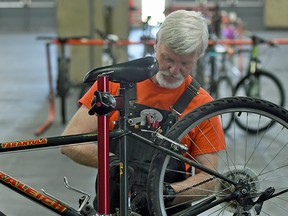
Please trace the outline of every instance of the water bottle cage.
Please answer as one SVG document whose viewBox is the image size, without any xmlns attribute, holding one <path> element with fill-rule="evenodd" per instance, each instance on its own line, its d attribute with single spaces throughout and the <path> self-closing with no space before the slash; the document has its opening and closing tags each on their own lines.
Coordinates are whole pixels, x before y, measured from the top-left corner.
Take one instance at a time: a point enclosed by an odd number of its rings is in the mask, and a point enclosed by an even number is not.
<svg viewBox="0 0 288 216">
<path fill-rule="evenodd" d="M 116 99 L 108 92 L 101 92 L 97 90 L 97 91 L 94 92 L 94 96 L 91 103 L 92 106 L 90 110 L 89 111 L 89 115 L 93 115 L 96 114 L 100 116 L 102 115 L 106 115 L 108 114 L 115 109 L 116 105 Z"/>
</svg>

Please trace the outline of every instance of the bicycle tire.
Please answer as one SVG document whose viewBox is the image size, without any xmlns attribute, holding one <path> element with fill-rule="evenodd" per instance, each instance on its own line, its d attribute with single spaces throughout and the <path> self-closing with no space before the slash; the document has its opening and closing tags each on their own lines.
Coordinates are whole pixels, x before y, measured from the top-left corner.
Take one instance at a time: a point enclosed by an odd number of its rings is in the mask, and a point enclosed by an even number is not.
<svg viewBox="0 0 288 216">
<path fill-rule="evenodd" d="M 221 76 L 218 80 L 216 86 L 216 99 L 227 97 L 229 97 L 233 96 L 234 89 L 233 86 L 231 79 L 228 76 L 224 75 L 226 76 Z"/>
<path fill-rule="evenodd" d="M 275 123 L 272 128 L 261 133 L 252 136 L 244 130 L 240 129 L 237 124 L 233 124 L 229 131 L 225 132 L 226 149 L 217 153 L 219 158 L 218 164 L 215 168 L 216 172 L 222 174 L 228 178 L 240 182 L 240 180 L 249 184 L 250 188 L 248 195 L 252 197 L 255 202 L 261 193 L 269 187 L 274 187 L 276 191 L 274 194 L 284 189 L 288 190 L 288 185 L 285 174 L 288 173 L 288 163 L 287 158 L 288 145 L 286 141 L 288 133 L 288 111 L 281 107 L 270 102 L 256 98 L 238 97 L 230 97 L 216 100 L 201 106 L 188 114 L 178 121 L 168 132 L 167 138 L 177 141 L 182 139 L 191 129 L 196 127 L 201 123 L 205 122 L 209 125 L 209 119 L 218 115 L 222 119 L 227 114 L 232 113 L 238 113 L 257 114 L 263 118 L 272 119 Z M 218 187 L 208 193 L 206 197 L 202 197 L 202 201 L 206 199 L 205 207 L 197 208 L 196 204 L 192 202 L 192 207 L 187 208 L 187 212 L 182 212 L 175 215 L 245 215 L 256 215 L 254 206 L 245 210 L 236 199 L 229 202 L 217 203 L 220 198 L 227 195 L 234 190 L 229 182 L 225 182 L 217 177 L 213 178 Z M 148 179 L 148 199 L 151 215 L 170 215 L 164 205 L 163 186 L 165 173 L 170 156 L 160 150 L 157 150 L 151 163 Z M 287 199 L 285 200 L 286 195 L 285 193 L 266 201 L 260 210 L 269 215 L 286 215 L 288 211 Z M 217 205 L 209 209 L 209 203 L 211 203 L 211 197 L 215 197 Z M 166 148 L 170 148 L 171 142 L 165 141 L 160 144 Z M 201 185 L 194 185 L 193 189 L 201 191 Z M 208 140 L 212 145 L 214 140 Z M 194 193 L 194 198 L 198 196 Z"/>
<path fill-rule="evenodd" d="M 216 89 L 215 99 L 226 98 L 226 97 L 230 97 L 233 95 L 234 89 L 231 79 L 230 80 L 229 76 L 223 75 L 225 76 L 221 76 L 217 82 Z M 226 120 L 223 124 L 222 126 L 224 131 L 228 130 L 232 122 L 232 114 L 230 117 L 230 120 Z M 228 116 L 227 119 L 229 119 Z"/>
<path fill-rule="evenodd" d="M 60 107 L 61 112 L 62 122 L 64 124 L 66 124 L 66 97 L 67 97 L 70 86 L 71 85 L 68 72 L 69 68 L 70 60 L 66 58 L 58 58 L 58 70 L 57 89 L 57 94 L 60 98 L 60 102 L 61 108 Z"/>
<path fill-rule="evenodd" d="M 197 62 L 197 66 L 195 70 L 191 72 L 192 77 L 196 79 L 201 86 L 204 87 L 205 84 L 204 79 L 205 74 L 204 73 L 204 57 L 201 57 Z"/>
<path fill-rule="evenodd" d="M 284 89 L 281 83 L 272 73 L 262 70 L 257 70 L 257 71 L 254 75 L 250 74 L 249 74 L 241 79 L 237 84 L 234 90 L 233 96 L 239 96 L 256 97 L 258 98 L 267 100 L 276 104 L 280 106 L 284 106 L 285 102 L 285 96 Z M 238 118 L 235 118 L 235 122 L 237 123 L 239 127 L 246 130 L 250 133 L 256 133 L 260 131 L 264 131 L 270 124 L 270 122 L 267 122 L 267 125 L 263 125 L 262 128 L 256 127 L 258 128 L 254 128 L 252 124 L 249 128 L 245 127 L 245 123 L 241 122 Z M 257 84 L 256 88 L 258 88 L 256 91 L 257 93 L 253 95 L 253 93 L 251 90 L 255 84 L 255 83 L 251 85 L 252 79 L 253 79 L 256 78 L 258 83 Z M 273 92 L 272 94 L 270 93 Z"/>
<path fill-rule="evenodd" d="M 219 72 L 217 57 L 218 54 L 212 49 L 212 51 L 208 51 L 203 58 L 202 62 L 199 62 L 200 65 L 201 63 L 201 67 L 198 69 L 202 71 L 202 78 L 203 82 L 202 86 L 213 98 L 217 98 L 217 87 L 219 76 Z"/>
</svg>

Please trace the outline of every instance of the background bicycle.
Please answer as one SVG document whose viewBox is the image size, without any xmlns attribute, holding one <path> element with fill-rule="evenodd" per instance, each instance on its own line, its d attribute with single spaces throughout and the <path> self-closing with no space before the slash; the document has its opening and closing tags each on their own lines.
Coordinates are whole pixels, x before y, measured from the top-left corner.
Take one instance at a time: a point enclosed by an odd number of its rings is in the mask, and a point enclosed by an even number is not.
<svg viewBox="0 0 288 216">
<path fill-rule="evenodd" d="M 52 37 L 40 36 L 36 38 L 39 40 L 45 40 L 47 45 L 57 45 L 58 47 L 57 69 L 56 88 L 56 96 L 60 97 L 60 102 L 61 108 L 60 113 L 62 120 L 62 124 L 66 124 L 67 120 L 66 117 L 66 103 L 67 97 L 69 93 L 70 88 L 76 87 L 80 85 L 72 82 L 70 78 L 69 70 L 70 64 L 69 47 L 68 40 L 81 40 L 86 39 L 88 38 L 83 36 L 71 37 Z M 50 55 L 48 60 L 47 58 L 48 64 L 50 64 Z M 50 47 L 47 48 L 47 52 L 50 52 Z M 47 53 L 48 56 L 51 53 Z M 52 69 L 50 67 L 49 69 L 50 71 Z"/>
<path fill-rule="evenodd" d="M 231 96 L 233 95 L 233 79 L 236 75 L 232 74 L 236 69 L 233 64 L 229 60 L 231 55 L 228 49 L 224 45 L 218 44 L 215 40 L 215 44 L 210 44 L 205 54 L 199 61 L 197 65 L 196 79 L 199 80 L 204 88 L 211 94 L 214 99 L 219 98 Z"/>
<path fill-rule="evenodd" d="M 194 75 L 196 78 L 209 93 L 215 98 L 220 98 L 230 96 L 233 94 L 233 86 L 235 77 L 239 76 L 239 71 L 233 62 L 234 57 L 233 52 L 234 46 L 229 45 L 229 40 L 238 39 L 242 37 L 242 22 L 235 12 L 231 12 L 229 13 L 222 8 L 220 2 L 216 0 L 215 5 L 211 4 L 200 4 L 199 9 L 201 12 L 205 14 L 209 21 L 210 42 L 205 54 L 198 62 L 197 68 Z"/>
<path fill-rule="evenodd" d="M 243 78 L 238 81 L 235 87 L 234 95 L 241 95 L 252 96 L 261 98 L 265 98 L 281 106 L 283 106 L 285 102 L 285 98 L 283 85 L 279 78 L 274 75 L 275 73 L 271 71 L 266 70 L 265 67 L 268 63 L 270 58 L 272 58 L 272 51 L 277 45 L 270 40 L 260 37 L 254 34 L 249 33 L 249 39 L 250 37 L 252 42 L 249 54 L 249 60 L 247 64 L 246 71 Z M 267 91 L 273 91 L 273 97 L 268 97 Z M 261 49 L 260 50 L 260 46 L 264 46 L 262 45 L 267 46 Z M 268 51 L 268 55 L 264 55 L 262 54 Z M 239 52 L 248 51 L 246 50 L 239 50 Z"/>
<path fill-rule="evenodd" d="M 269 45 L 271 50 L 275 46 L 276 46 L 273 42 L 252 34 L 250 37 L 252 41 L 249 59 L 246 72 L 243 77 L 236 83 L 233 95 L 238 96 L 248 96 L 260 98 L 268 100 L 280 106 L 284 106 L 286 98 L 284 89 L 283 84 L 280 79 L 276 76 L 274 72 L 269 71 L 262 67 L 261 60 L 261 53 L 264 50 L 260 50 L 259 46 L 263 44 Z M 251 132 L 257 132 L 252 128 L 247 128 Z M 242 123 L 238 121 L 236 121 L 241 128 Z M 266 129 L 263 125 L 262 131 Z M 269 92 L 273 92 L 273 94 L 269 94 Z M 266 61 L 270 61 L 267 58 Z M 268 57 L 271 58 L 271 56 Z"/>
</svg>

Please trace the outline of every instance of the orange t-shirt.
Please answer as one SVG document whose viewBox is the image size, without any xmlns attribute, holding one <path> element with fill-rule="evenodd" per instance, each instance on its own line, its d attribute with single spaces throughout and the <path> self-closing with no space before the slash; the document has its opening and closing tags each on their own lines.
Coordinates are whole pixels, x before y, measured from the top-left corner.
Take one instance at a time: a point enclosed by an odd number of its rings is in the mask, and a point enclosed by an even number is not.
<svg viewBox="0 0 288 216">
<path fill-rule="evenodd" d="M 147 106 L 164 110 L 171 111 L 170 106 L 174 105 L 178 99 L 186 89 L 192 80 L 192 76 L 189 76 L 182 85 L 177 88 L 173 89 L 169 89 L 158 86 L 153 83 L 151 79 L 145 80 L 137 84 L 137 103 L 142 104 Z M 213 128 L 208 123 L 205 127 L 205 123 L 201 123 L 201 132 L 193 128 L 189 134 L 193 141 L 186 137 L 180 142 L 186 144 L 188 148 L 188 152 L 193 156 L 200 154 L 206 153 L 210 153 L 221 150 L 225 148 L 224 136 L 220 122 L 218 118 L 212 118 L 213 124 Z M 195 96 L 191 102 L 187 106 L 179 118 L 180 118 L 192 110 L 199 106 L 212 100 L 211 96 L 201 87 L 199 90 L 199 95 Z M 94 97 L 94 92 L 97 88 L 97 80 L 90 89 L 79 101 L 79 103 L 84 105 L 90 109 L 91 105 L 92 98 Z M 120 85 L 121 84 L 117 83 L 109 82 L 109 92 L 113 95 L 117 95 Z M 112 122 L 118 119 L 118 111 L 113 111 L 110 115 L 110 130 L 114 127 Z M 215 134 L 215 130 L 219 131 Z M 206 133 L 204 138 L 203 133 Z M 208 138 L 211 141 L 207 141 Z"/>
</svg>

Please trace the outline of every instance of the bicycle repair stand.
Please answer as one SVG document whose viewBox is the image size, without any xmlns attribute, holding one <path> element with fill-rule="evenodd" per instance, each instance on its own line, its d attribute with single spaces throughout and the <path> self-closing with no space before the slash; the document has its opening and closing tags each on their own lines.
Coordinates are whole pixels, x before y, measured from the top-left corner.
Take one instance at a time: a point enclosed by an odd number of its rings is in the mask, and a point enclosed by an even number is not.
<svg viewBox="0 0 288 216">
<path fill-rule="evenodd" d="M 67 43 L 67 38 L 55 38 L 47 37 L 43 36 L 45 37 L 38 37 L 38 39 L 42 40 L 46 40 L 45 47 L 47 63 L 48 80 L 49 92 L 49 111 L 48 116 L 45 122 L 40 126 L 36 130 L 34 133 L 37 137 L 38 136 L 51 126 L 54 121 L 55 115 L 55 93 L 53 89 L 52 69 L 51 68 L 50 45 L 52 44 L 56 44 L 60 46 L 60 59 L 66 59 L 65 48 L 65 47 Z M 62 123 L 65 124 L 66 122 L 66 111 L 63 103 L 65 103 L 65 98 L 62 94 L 62 99 L 60 100 L 64 100 L 61 105 L 61 107 Z M 64 72 L 58 69 L 58 73 L 62 73 Z M 67 67 L 67 65 L 60 65 L 63 67 Z M 67 64 L 66 60 L 63 64 Z M 57 90 L 59 90 L 58 87 L 57 86 Z M 63 92 L 64 91 L 65 93 L 65 90 L 61 91 Z M 59 66 L 59 61 L 58 64 Z"/>
<path fill-rule="evenodd" d="M 112 110 L 119 110 L 120 122 L 119 121 L 120 127 L 123 131 L 127 131 L 127 119 L 124 117 L 129 115 L 129 94 L 125 89 L 130 88 L 135 84 L 129 83 L 120 83 L 119 96 L 113 97 L 109 92 L 109 80 L 108 76 L 102 75 L 97 76 L 98 87 L 98 91 L 95 91 L 95 96 L 92 102 L 92 107 L 89 111 L 89 114 L 92 115 L 97 114 L 98 122 L 98 191 L 98 215 L 109 215 L 110 209 L 110 202 L 109 191 L 110 190 L 109 179 L 109 115 Z M 119 139 L 120 149 L 120 192 L 121 196 L 120 203 L 120 215 L 124 216 L 128 215 L 128 181 L 126 149 L 127 141 L 127 136 L 123 136 Z"/>
</svg>

